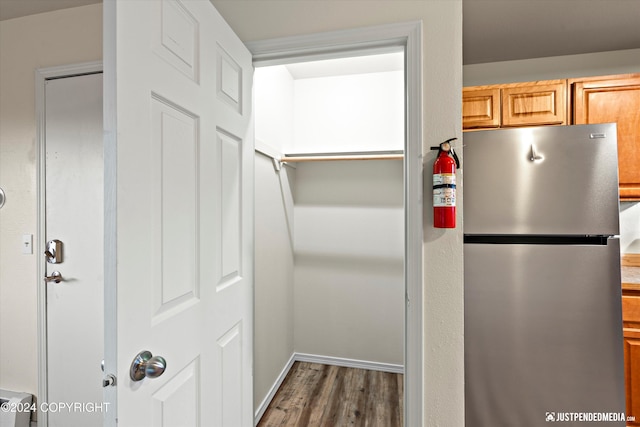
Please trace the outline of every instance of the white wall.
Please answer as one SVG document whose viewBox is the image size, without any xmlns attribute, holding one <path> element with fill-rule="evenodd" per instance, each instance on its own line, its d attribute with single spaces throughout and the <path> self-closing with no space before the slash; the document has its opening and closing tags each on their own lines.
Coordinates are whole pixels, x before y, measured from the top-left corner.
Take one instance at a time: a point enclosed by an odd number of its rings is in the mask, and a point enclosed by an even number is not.
<svg viewBox="0 0 640 427">
<path fill-rule="evenodd" d="M 640 202 L 620 202 L 620 237 L 621 253 L 640 253 Z"/>
<path fill-rule="evenodd" d="M 294 80 L 285 66 L 259 67 L 254 72 L 254 90 L 255 132 L 257 143 L 264 143 L 282 153 L 293 145 L 294 131 L 293 123 L 294 119 Z"/>
<path fill-rule="evenodd" d="M 294 275 L 293 234 L 294 219 L 292 189 L 296 170 L 284 166 L 279 173 L 275 172 L 271 159 L 261 154 L 256 153 L 255 164 L 255 270 L 254 359 L 254 409 L 260 405 L 268 393 L 294 351 L 294 322 L 293 279 Z"/>
<path fill-rule="evenodd" d="M 255 275 L 254 350 L 254 409 L 259 407 L 282 371 L 294 351 L 294 321 L 293 282 L 294 272 L 293 235 L 294 231 L 293 188 L 295 181 L 295 168 L 283 167 L 279 173 L 275 171 L 271 159 L 256 152 L 255 165 Z M 281 153 L 284 146 L 290 144 L 293 136 L 293 81 L 288 71 L 283 67 L 258 68 L 254 74 L 254 102 L 256 143 L 266 144 Z"/>
<path fill-rule="evenodd" d="M 100 60 L 102 56 L 102 5 L 93 5 L 4 21 L 0 21 L 0 184 L 7 194 L 7 203 L 0 211 L 0 388 L 17 390 L 37 394 L 37 286 L 43 283 L 36 278 L 36 263 L 42 261 L 41 254 L 25 255 L 21 253 L 21 234 L 33 234 L 35 246 L 37 200 L 36 193 L 35 134 L 35 69 L 52 66 Z"/>
<path fill-rule="evenodd" d="M 640 72 L 640 49 L 626 50 L 551 57 L 469 65 L 463 66 L 463 86 L 470 86 L 557 79 L 632 73 Z"/>
<path fill-rule="evenodd" d="M 389 161 L 341 161 L 298 164 L 295 191 L 295 293 L 295 348 L 297 352 L 398 365 L 404 365 L 404 236 L 403 169 L 402 160 Z"/>
<path fill-rule="evenodd" d="M 298 163 L 294 196 L 295 225 L 294 229 L 295 257 L 294 295 L 295 307 L 294 345 L 296 352 L 381 363 L 404 365 L 404 242 L 403 169 L 401 161 L 342 162 Z M 292 147 L 285 152 L 310 153 L 404 150 L 404 72 L 400 70 L 297 79 L 294 80 L 294 135 Z"/>
<path fill-rule="evenodd" d="M 403 70 L 372 73 L 301 79 L 294 80 L 294 134 L 293 145 L 285 152 L 290 153 L 346 152 L 404 150 L 404 79 Z"/>
<path fill-rule="evenodd" d="M 462 0 L 353 0 L 293 1 L 283 0 L 212 0 L 215 5 L 243 41 L 251 41 L 397 22 L 423 21 L 423 65 L 424 139 L 425 167 L 430 168 L 435 156 L 428 148 L 452 137 L 461 137 L 462 43 Z M 424 356 L 424 374 L 422 380 L 424 387 L 424 426 L 464 426 L 463 276 L 463 235 L 461 226 L 453 230 L 432 229 L 432 212 L 430 199 L 426 196 L 424 206 L 424 317 L 423 328 Z M 463 186 L 459 185 L 458 200 L 462 205 Z M 425 188 L 431 185 L 430 174 L 425 174 Z M 458 212 L 458 223 L 462 223 L 461 206 Z M 461 152 L 461 140 L 456 147 Z"/>
<path fill-rule="evenodd" d="M 481 64 L 463 66 L 464 86 L 468 86 L 505 83 L 555 79 L 559 79 L 631 73 L 640 73 L 640 49 L 625 50 L 542 58 Z M 621 253 L 640 253 L 640 202 L 622 202 L 620 206 L 620 221 Z"/>
</svg>

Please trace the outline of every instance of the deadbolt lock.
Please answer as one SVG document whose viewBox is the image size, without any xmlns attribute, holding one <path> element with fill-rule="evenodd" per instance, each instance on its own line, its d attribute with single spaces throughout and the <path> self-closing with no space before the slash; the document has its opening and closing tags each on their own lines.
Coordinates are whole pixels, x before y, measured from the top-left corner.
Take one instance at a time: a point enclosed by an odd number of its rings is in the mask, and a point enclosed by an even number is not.
<svg viewBox="0 0 640 427">
<path fill-rule="evenodd" d="M 44 253 L 46 258 L 47 262 L 51 264 L 58 264 L 63 262 L 63 245 L 61 241 L 56 239 L 46 242 L 46 249 Z"/>
</svg>

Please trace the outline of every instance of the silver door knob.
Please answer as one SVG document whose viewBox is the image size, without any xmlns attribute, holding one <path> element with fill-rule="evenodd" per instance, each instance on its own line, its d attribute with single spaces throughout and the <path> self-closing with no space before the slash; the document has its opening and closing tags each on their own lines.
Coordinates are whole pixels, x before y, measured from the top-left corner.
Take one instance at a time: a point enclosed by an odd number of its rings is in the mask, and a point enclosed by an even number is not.
<svg viewBox="0 0 640 427">
<path fill-rule="evenodd" d="M 59 271 L 53 271 L 51 276 L 45 276 L 44 279 L 45 282 L 51 282 L 60 283 L 63 279 L 62 275 L 61 274 Z"/>
<path fill-rule="evenodd" d="M 156 378 L 163 374 L 166 368 L 166 360 L 160 356 L 153 356 L 151 352 L 147 351 L 142 351 L 137 354 L 132 363 L 130 369 L 130 378 L 134 381 L 140 381 L 146 377 L 152 378 Z"/>
</svg>

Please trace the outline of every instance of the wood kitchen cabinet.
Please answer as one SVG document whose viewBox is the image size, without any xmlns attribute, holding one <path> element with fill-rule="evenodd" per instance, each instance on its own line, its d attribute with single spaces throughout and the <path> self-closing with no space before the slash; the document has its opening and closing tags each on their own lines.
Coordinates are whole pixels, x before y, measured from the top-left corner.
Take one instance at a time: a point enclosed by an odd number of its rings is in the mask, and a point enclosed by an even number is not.
<svg viewBox="0 0 640 427">
<path fill-rule="evenodd" d="M 467 130 L 476 129 L 489 129 L 501 127 L 511 127 L 567 124 L 567 80 L 551 80 L 533 82 L 480 86 L 463 88 L 463 129 Z"/>
<path fill-rule="evenodd" d="M 640 74 L 623 75 L 569 80 L 572 98 L 572 124 L 579 124 L 616 122 L 618 131 L 618 147 L 620 195 L 621 200 L 640 200 Z"/>
<path fill-rule="evenodd" d="M 463 88 L 463 100 L 462 104 L 463 124 L 463 129 L 487 129 L 500 127 L 501 121 L 501 110 L 500 106 L 501 102 L 501 94 L 499 88 L 481 88 Z"/>
<path fill-rule="evenodd" d="M 554 80 L 510 85 L 502 89 L 502 127 L 549 125 L 560 125 L 567 124 L 566 100 L 567 96 L 567 80 Z"/>
<path fill-rule="evenodd" d="M 626 397 L 626 414 L 629 416 L 635 416 L 635 422 L 627 422 L 627 426 L 640 426 L 640 285 L 623 284 L 623 295 L 622 300 L 623 322 L 624 362 Z"/>
</svg>

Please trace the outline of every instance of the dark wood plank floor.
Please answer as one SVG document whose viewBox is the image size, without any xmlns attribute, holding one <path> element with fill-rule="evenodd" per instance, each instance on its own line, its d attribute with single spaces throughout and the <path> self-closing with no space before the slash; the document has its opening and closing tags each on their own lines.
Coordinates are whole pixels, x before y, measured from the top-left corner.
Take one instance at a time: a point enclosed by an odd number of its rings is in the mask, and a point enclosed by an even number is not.
<svg viewBox="0 0 640 427">
<path fill-rule="evenodd" d="M 349 426 L 372 427 L 401 427 L 403 423 L 403 375 L 362 369 L 340 367 L 296 361 L 259 423 L 257 427 L 336 427 Z"/>
</svg>

